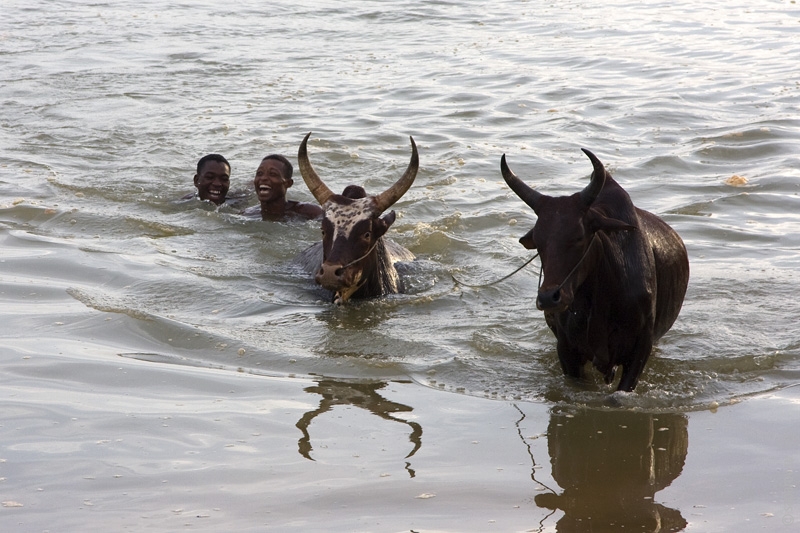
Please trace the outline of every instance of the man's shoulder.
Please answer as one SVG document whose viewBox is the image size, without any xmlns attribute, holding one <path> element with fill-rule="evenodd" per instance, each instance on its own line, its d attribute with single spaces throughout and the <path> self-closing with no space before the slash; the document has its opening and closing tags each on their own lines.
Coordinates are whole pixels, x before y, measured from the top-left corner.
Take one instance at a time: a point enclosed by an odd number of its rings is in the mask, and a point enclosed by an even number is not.
<svg viewBox="0 0 800 533">
<path fill-rule="evenodd" d="M 261 205 L 255 205 L 242 210 L 240 214 L 247 217 L 254 217 L 261 218 Z"/>
<path fill-rule="evenodd" d="M 225 205 L 230 207 L 244 209 L 253 194 L 249 189 L 237 189 L 239 190 L 230 191 L 226 196 L 224 204 Z"/>
<path fill-rule="evenodd" d="M 301 215 L 307 218 L 311 219 L 316 218 L 320 218 L 324 213 L 323 209 L 319 206 L 314 204 L 309 203 L 297 202 L 289 202 L 292 204 L 289 209 L 296 214 Z"/>
</svg>

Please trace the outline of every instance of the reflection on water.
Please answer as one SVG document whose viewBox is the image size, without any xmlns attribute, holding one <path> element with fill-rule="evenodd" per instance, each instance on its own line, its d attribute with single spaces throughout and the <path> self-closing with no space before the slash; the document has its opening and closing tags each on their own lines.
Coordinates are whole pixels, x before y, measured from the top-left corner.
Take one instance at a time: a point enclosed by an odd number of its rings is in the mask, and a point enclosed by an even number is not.
<svg viewBox="0 0 800 533">
<path fill-rule="evenodd" d="M 553 409 L 548 428 L 548 445 L 553 477 L 563 490 L 561 494 L 540 494 L 534 499 L 539 507 L 564 512 L 555 528 L 560 532 L 615 531 L 674 532 L 683 530 L 688 525 L 679 510 L 669 508 L 656 502 L 654 497 L 657 492 L 669 486 L 680 474 L 683 468 L 688 448 L 687 418 L 681 414 L 652 414 L 619 410 Z"/>
<path fill-rule="evenodd" d="M 397 412 L 410 412 L 414 409 L 409 406 L 388 400 L 376 392 L 386 386 L 387 382 L 374 382 L 362 383 L 331 380 L 320 380 L 316 386 L 304 388 L 306 392 L 322 395 L 318 408 L 314 410 L 306 412 L 295 425 L 303 434 L 298 443 L 298 451 L 304 457 L 310 460 L 314 460 L 311 456 L 312 447 L 309 426 L 316 417 L 331 410 L 334 406 L 349 405 L 360 407 L 383 419 L 397 422 L 408 425 L 411 429 L 409 440 L 413 445 L 413 449 L 404 458 L 409 459 L 421 448 L 422 427 L 417 423 L 393 416 Z M 411 477 L 415 477 L 415 472 L 407 461 L 406 468 Z"/>
</svg>

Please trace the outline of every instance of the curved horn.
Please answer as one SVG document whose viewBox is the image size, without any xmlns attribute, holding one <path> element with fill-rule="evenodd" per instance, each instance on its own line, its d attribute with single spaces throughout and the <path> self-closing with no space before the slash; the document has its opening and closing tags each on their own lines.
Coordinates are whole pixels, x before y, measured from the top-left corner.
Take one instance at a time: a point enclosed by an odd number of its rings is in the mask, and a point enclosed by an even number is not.
<svg viewBox="0 0 800 533">
<path fill-rule="evenodd" d="M 506 162 L 505 153 L 501 158 L 501 173 L 508 186 L 531 208 L 536 212 L 539 200 L 543 195 L 526 184 L 510 170 Z"/>
<path fill-rule="evenodd" d="M 400 199 L 411 186 L 416 176 L 419 166 L 419 159 L 416 145 L 412 136 L 410 138 L 412 153 L 410 162 L 405 172 L 397 182 L 385 191 L 375 196 L 375 202 L 380 212 L 383 212 Z"/>
<path fill-rule="evenodd" d="M 299 167 L 302 178 L 313 195 L 320 205 L 324 205 L 330 197 L 334 194 L 322 181 L 313 168 L 308 158 L 307 149 L 307 142 L 312 132 L 309 132 L 302 141 L 298 153 L 298 159 Z"/>
<path fill-rule="evenodd" d="M 605 181 L 606 171 L 603 165 L 597 157 L 592 152 L 587 149 L 581 149 L 588 157 L 592 163 L 593 167 L 593 171 L 590 183 L 581 191 L 580 195 L 581 199 L 585 206 L 590 206 L 595 200 L 602 189 Z"/>
</svg>

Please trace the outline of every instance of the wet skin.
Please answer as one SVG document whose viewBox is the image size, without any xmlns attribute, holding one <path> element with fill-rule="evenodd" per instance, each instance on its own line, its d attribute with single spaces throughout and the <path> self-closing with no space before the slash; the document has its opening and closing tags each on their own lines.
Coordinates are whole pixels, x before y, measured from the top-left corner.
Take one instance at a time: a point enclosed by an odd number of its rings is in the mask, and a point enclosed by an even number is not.
<svg viewBox="0 0 800 533">
<path fill-rule="evenodd" d="M 284 178 L 284 166 L 282 162 L 274 159 L 269 159 L 262 161 L 255 173 L 254 182 L 255 191 L 262 206 L 278 203 L 284 203 L 287 189 L 293 185 L 293 180 Z"/>
<path fill-rule="evenodd" d="M 315 205 L 285 200 L 286 192 L 293 184 L 293 179 L 284 177 L 284 165 L 281 161 L 273 159 L 267 159 L 262 161 L 257 170 L 253 181 L 256 194 L 259 200 L 262 219 L 267 220 L 281 219 L 288 215 L 293 215 L 311 219 L 321 217 L 322 209 Z"/>
<path fill-rule="evenodd" d="M 202 168 L 200 173 L 194 176 L 194 183 L 197 188 L 199 199 L 210 201 L 217 205 L 221 205 L 225 201 L 230 185 L 230 167 L 222 162 L 212 160 L 205 163 Z"/>
</svg>

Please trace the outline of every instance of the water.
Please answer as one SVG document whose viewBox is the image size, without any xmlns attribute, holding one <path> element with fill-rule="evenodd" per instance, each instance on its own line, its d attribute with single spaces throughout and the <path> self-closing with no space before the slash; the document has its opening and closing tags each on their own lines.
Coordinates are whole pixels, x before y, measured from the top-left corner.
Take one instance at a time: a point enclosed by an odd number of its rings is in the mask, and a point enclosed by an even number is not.
<svg viewBox="0 0 800 533">
<path fill-rule="evenodd" d="M 99 373 L 122 363 L 156 368 L 164 381 L 193 367 L 268 377 L 410 383 L 443 405 L 469 397 L 544 406 L 602 406 L 611 391 L 597 378 L 578 386 L 562 379 L 553 337 L 533 303 L 537 280 L 534 267 L 483 290 L 457 286 L 451 275 L 475 285 L 501 278 L 531 256 L 517 241 L 534 223 L 535 216 L 503 183 L 498 167 L 503 152 L 517 175 L 549 195 L 571 194 L 583 187 L 592 167 L 579 148 L 592 149 L 639 206 L 663 217 L 683 237 L 690 255 L 691 279 L 682 314 L 651 357 L 635 394 L 618 398 L 625 408 L 678 415 L 776 392 L 798 381 L 800 258 L 800 8 L 794 1 L 711 4 L 688 2 L 420 2 L 404 5 L 381 2 L 197 2 L 29 3 L 4 2 L 0 34 L 2 109 L 0 121 L 0 268 L 4 343 L 12 353 L 81 360 Z M 224 154 L 232 164 L 232 188 L 247 188 L 262 156 L 278 151 L 295 161 L 299 142 L 311 130 L 310 161 L 334 191 L 356 182 L 374 193 L 393 183 L 409 163 L 411 134 L 419 146 L 421 168 L 414 185 L 395 207 L 399 218 L 388 235 L 420 257 L 409 273 L 410 293 L 336 308 L 290 260 L 319 237 L 318 222 L 263 222 L 241 217 L 235 209 L 177 200 L 192 189 L 195 161 L 210 151 Z M 297 172 L 289 198 L 314 202 Z M 80 388 L 81 378 L 68 370 L 64 379 Z M 726 183 L 733 175 L 746 178 L 739 187 Z M 161 394 L 143 380 L 144 394 Z"/>
</svg>

